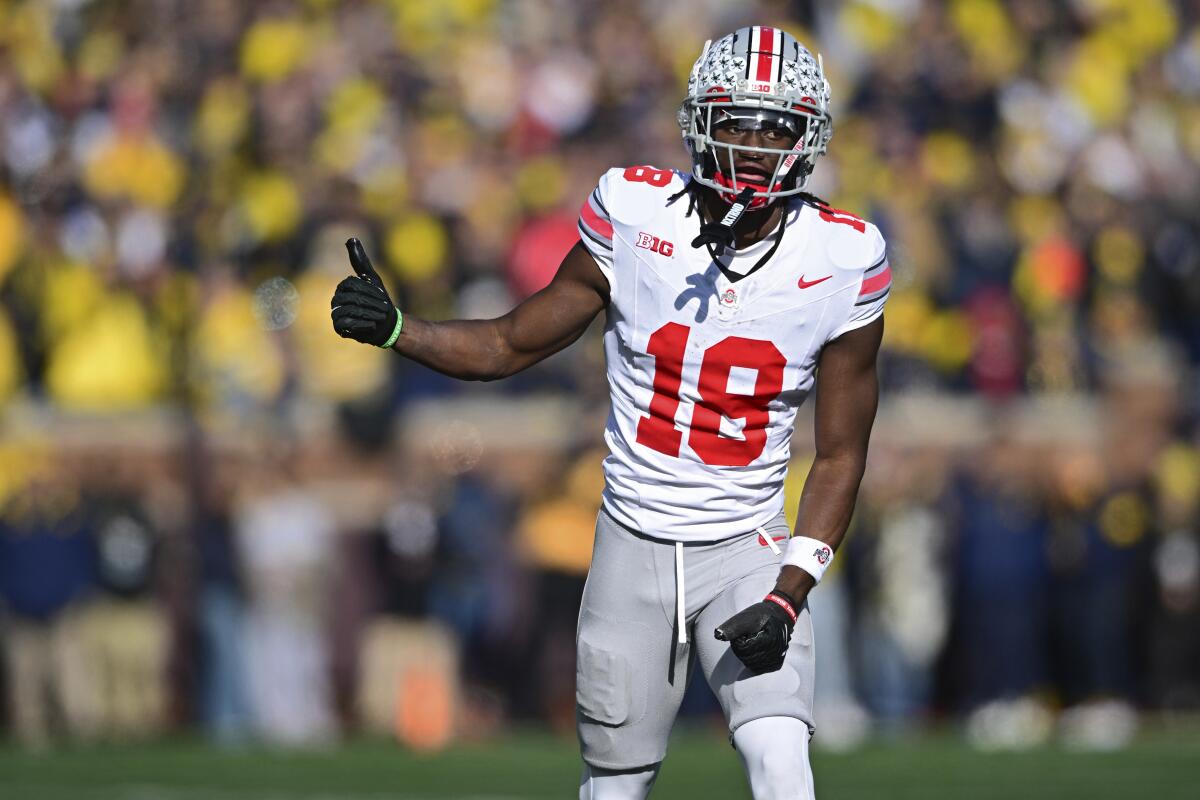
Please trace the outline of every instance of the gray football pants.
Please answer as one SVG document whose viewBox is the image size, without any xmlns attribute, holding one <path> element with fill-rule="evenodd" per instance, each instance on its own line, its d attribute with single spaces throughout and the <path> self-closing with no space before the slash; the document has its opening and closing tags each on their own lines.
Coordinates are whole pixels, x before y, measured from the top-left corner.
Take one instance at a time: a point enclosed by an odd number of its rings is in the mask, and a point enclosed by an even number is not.
<svg viewBox="0 0 1200 800">
<path fill-rule="evenodd" d="M 677 545 L 630 531 L 602 510 L 598 518 L 592 562 L 582 601 L 577 634 L 577 724 L 583 759 L 597 768 L 631 769 L 657 763 L 665 757 L 668 738 L 696 658 L 724 711 L 731 733 L 747 721 L 768 716 L 796 717 L 812 727 L 814 657 L 811 620 L 806 603 L 801 612 L 782 669 L 758 676 L 745 669 L 726 643 L 714 638 L 715 628 L 738 611 L 762 599 L 775 586 L 781 559 L 754 531 L 714 543 L 684 545 L 682 549 L 685 643 L 680 645 L 677 621 Z M 778 541 L 790 535 L 782 513 L 765 528 Z"/>
</svg>

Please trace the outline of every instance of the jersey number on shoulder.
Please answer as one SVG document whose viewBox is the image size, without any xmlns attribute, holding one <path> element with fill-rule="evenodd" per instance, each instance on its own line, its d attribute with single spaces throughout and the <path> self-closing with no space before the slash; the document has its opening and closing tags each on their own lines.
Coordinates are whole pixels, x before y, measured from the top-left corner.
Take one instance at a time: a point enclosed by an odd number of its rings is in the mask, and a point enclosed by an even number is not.
<svg viewBox="0 0 1200 800">
<path fill-rule="evenodd" d="M 664 187 L 671 182 L 673 175 L 672 170 L 658 169 L 648 166 L 636 166 L 626 168 L 623 174 L 625 180 L 636 183 L 640 182 L 649 184 L 655 187 Z"/>
<path fill-rule="evenodd" d="M 865 221 L 861 218 L 841 209 L 837 209 L 829 207 L 818 210 L 819 216 L 823 221 L 839 224 L 847 225 L 861 233 L 865 233 L 866 227 Z"/>
<path fill-rule="evenodd" d="M 760 456 L 766 445 L 766 430 L 769 420 L 768 404 L 782 391 L 786 359 L 770 341 L 730 336 L 708 348 L 704 353 L 697 387 L 700 399 L 695 405 L 688 434 L 688 444 L 706 464 L 714 466 L 746 466 Z M 650 335 L 647 351 L 655 357 L 655 373 L 649 414 L 638 421 L 636 441 L 666 455 L 678 457 L 684 432 L 675 427 L 675 417 L 679 407 L 682 366 L 690 328 L 671 321 Z M 726 385 L 734 367 L 755 370 L 757 374 L 753 394 L 730 393 Z M 722 417 L 744 420 L 741 439 L 721 435 L 719 429 Z"/>
</svg>

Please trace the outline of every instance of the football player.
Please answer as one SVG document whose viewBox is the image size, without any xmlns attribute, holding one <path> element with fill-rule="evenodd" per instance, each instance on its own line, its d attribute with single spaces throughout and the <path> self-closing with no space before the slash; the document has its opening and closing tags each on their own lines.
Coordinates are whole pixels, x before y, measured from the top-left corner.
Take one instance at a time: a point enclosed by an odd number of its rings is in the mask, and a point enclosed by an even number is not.
<svg viewBox="0 0 1200 800">
<path fill-rule="evenodd" d="M 651 790 L 695 660 L 719 700 L 755 798 L 812 798 L 808 748 L 812 727 L 814 644 L 806 598 L 833 558 L 851 519 L 877 405 L 876 359 L 891 276 L 878 228 L 805 192 L 809 176 L 832 135 L 830 92 L 820 61 L 792 36 L 772 27 L 747 27 L 707 44 L 693 68 L 678 120 L 693 164 L 690 175 L 648 166 L 610 169 L 583 204 L 579 221 L 581 240 L 565 257 L 552 283 L 499 319 L 431 322 L 400 314 L 357 240 L 347 242 L 355 273 L 340 284 L 332 300 L 334 328 L 340 335 L 393 350 L 440 372 L 462 379 L 491 380 L 512 375 L 574 342 L 602 310 L 611 407 L 606 430 L 605 488 L 577 635 L 577 717 L 584 767 L 579 796 L 598 800 L 644 798 Z M 786 529 L 783 488 L 796 412 L 815 385 L 816 457 L 802 494 L 794 533 Z"/>
</svg>

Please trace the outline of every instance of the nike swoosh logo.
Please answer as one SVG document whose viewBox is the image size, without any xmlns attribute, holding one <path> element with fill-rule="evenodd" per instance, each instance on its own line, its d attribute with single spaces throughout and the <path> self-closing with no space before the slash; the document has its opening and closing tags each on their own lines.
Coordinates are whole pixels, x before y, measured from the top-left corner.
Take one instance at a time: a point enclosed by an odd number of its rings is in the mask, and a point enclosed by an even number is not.
<svg viewBox="0 0 1200 800">
<path fill-rule="evenodd" d="M 801 289 L 809 288 L 826 280 L 832 277 L 832 275 L 828 275 L 818 279 L 806 282 L 802 274 L 798 281 L 798 287 Z"/>
</svg>

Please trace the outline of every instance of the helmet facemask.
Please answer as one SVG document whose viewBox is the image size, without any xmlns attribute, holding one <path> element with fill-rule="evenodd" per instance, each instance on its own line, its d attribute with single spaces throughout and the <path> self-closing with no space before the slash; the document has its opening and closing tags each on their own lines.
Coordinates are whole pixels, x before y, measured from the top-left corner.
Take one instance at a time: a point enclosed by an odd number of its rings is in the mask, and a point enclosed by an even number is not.
<svg viewBox="0 0 1200 800">
<path fill-rule="evenodd" d="M 766 206 L 772 197 L 795 189 L 798 183 L 803 183 L 812 169 L 812 161 L 801 155 L 810 144 L 807 139 L 809 127 L 804 117 L 761 109 L 750 109 L 734 106 L 724 108 L 710 106 L 705 109 L 704 129 L 708 131 L 707 162 L 714 167 L 708 174 L 729 193 L 735 195 L 748 185 L 756 192 L 750 208 Z M 740 144 L 720 140 L 717 131 L 726 126 L 735 126 L 742 130 L 777 130 L 787 138 L 778 148 Z M 765 177 L 752 174 L 738 174 L 737 163 L 739 153 L 752 153 L 762 158 L 755 164 L 768 172 Z"/>
</svg>

